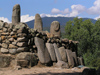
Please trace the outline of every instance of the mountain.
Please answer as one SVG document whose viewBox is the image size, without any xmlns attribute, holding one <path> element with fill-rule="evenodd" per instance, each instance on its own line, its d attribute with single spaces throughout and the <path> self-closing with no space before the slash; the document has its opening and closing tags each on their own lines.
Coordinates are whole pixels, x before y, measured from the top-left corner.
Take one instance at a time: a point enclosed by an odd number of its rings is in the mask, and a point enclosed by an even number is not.
<svg viewBox="0 0 100 75">
<path fill-rule="evenodd" d="M 48 30 L 49 31 L 51 23 L 54 21 L 59 21 L 61 26 L 61 31 L 64 32 L 64 26 L 66 25 L 66 21 L 67 23 L 70 19 L 71 21 L 76 17 L 44 17 L 42 18 L 43 26 L 43 30 Z M 25 23 L 28 24 L 29 27 L 32 28 L 34 27 L 34 20 L 32 20 L 28 22 Z M 95 23 L 96 21 L 96 20 L 89 18 L 83 18 L 83 21 L 87 19 L 91 19 L 92 23 Z"/>
</svg>

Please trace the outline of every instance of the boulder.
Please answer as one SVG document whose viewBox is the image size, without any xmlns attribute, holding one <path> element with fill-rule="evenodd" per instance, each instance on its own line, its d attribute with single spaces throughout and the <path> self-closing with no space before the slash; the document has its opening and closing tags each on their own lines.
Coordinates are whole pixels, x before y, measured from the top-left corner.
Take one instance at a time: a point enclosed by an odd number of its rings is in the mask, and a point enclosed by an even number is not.
<svg viewBox="0 0 100 75">
<path fill-rule="evenodd" d="M 55 42 L 53 45 L 55 50 L 56 58 L 57 56 L 57 61 L 62 61 L 62 59 L 57 46 Z"/>
<path fill-rule="evenodd" d="M 46 64 L 47 64 L 51 61 L 49 53 L 46 47 L 43 39 L 36 37 L 35 38 L 35 45 L 37 46 L 38 54 L 39 59 L 41 63 Z"/>
<path fill-rule="evenodd" d="M 49 53 L 52 61 L 56 61 L 57 60 L 54 47 L 53 44 L 49 43 L 46 43 L 46 46 Z"/>
<path fill-rule="evenodd" d="M 66 62 L 67 62 L 67 55 L 66 51 L 64 47 L 61 47 L 58 49 L 63 61 Z"/>
<path fill-rule="evenodd" d="M 23 67 L 23 65 L 26 66 L 32 66 L 36 65 L 38 60 L 37 61 L 37 57 L 36 54 L 35 54 L 28 52 L 21 52 L 23 53 L 19 53 L 16 57 L 16 60 L 20 62 L 21 63 L 23 64 L 21 64 L 19 65 Z M 28 65 L 27 63 L 28 60 Z M 23 63 L 23 62 L 24 62 L 25 63 Z"/>
<path fill-rule="evenodd" d="M 0 68 L 4 68 L 9 66 L 12 58 L 10 57 L 12 56 L 8 56 L 0 55 Z"/>
<path fill-rule="evenodd" d="M 73 68 L 75 65 L 73 57 L 73 54 L 71 50 L 67 50 L 66 48 L 66 50 L 68 61 L 69 67 Z"/>
<path fill-rule="evenodd" d="M 14 38 L 9 38 L 9 41 L 13 42 L 14 40 Z"/>
<path fill-rule="evenodd" d="M 62 61 L 58 61 L 55 66 L 54 64 L 54 66 L 60 68 L 64 68 L 68 69 L 69 67 L 69 66 L 66 62 Z"/>
</svg>

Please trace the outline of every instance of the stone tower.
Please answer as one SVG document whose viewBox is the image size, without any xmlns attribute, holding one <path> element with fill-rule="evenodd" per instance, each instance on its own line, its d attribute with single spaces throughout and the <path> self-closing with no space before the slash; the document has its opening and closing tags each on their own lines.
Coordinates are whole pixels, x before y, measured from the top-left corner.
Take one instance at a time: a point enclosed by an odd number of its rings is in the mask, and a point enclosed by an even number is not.
<svg viewBox="0 0 100 75">
<path fill-rule="evenodd" d="M 21 9 L 20 11 L 20 6 L 21 5 L 17 4 L 13 7 L 12 18 L 12 23 L 15 24 L 20 22 L 20 13 Z"/>
<path fill-rule="evenodd" d="M 39 31 L 43 31 L 42 19 L 41 18 L 39 14 L 36 14 L 35 17 L 34 25 L 34 29 L 38 30 Z"/>
<path fill-rule="evenodd" d="M 58 21 L 54 21 L 51 23 L 50 32 L 51 34 L 55 34 L 53 35 L 59 37 L 61 36 L 60 26 L 60 23 Z"/>
</svg>

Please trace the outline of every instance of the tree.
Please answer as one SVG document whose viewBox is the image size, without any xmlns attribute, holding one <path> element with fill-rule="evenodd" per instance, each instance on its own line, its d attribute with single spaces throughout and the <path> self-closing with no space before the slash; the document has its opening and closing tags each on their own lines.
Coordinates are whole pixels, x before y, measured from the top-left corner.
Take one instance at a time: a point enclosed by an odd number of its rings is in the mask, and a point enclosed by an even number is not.
<svg viewBox="0 0 100 75">
<path fill-rule="evenodd" d="M 100 61 L 100 55 L 97 53 L 100 53 L 100 19 L 95 22 L 97 23 L 93 24 L 90 19 L 82 21 L 84 20 L 81 18 L 76 17 L 76 18 L 73 19 L 73 21 L 68 21 L 66 24 L 65 28 L 65 32 L 66 36 L 65 37 L 72 40 L 79 41 L 78 51 L 78 55 L 81 56 L 85 57 L 84 58 L 84 62 L 85 60 L 86 65 L 94 67 L 96 67 L 100 65 L 100 63 L 98 63 Z M 96 61 L 96 57 L 98 60 L 96 63 Z M 94 64 L 97 63 L 97 64 L 98 65 Z M 97 56 L 98 54 L 99 56 Z"/>
</svg>

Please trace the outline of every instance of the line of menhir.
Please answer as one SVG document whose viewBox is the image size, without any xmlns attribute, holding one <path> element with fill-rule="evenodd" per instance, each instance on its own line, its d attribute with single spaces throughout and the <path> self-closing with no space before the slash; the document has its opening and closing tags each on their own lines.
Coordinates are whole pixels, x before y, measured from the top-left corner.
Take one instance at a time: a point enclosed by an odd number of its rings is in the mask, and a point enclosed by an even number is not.
<svg viewBox="0 0 100 75">
<path fill-rule="evenodd" d="M 18 63 L 15 65 L 18 65 L 22 67 L 27 67 L 39 64 L 40 62 L 43 65 L 47 65 L 52 66 L 64 68 L 71 68 L 79 65 L 83 65 L 83 61 L 82 57 L 78 57 L 77 53 L 77 49 L 78 41 L 75 41 L 69 40 L 66 38 L 62 39 L 61 37 L 60 24 L 58 21 L 54 21 L 51 23 L 50 32 L 50 33 L 47 31 L 43 31 L 43 25 L 42 20 L 39 14 L 36 14 L 35 17 L 34 25 L 34 29 L 29 28 L 27 24 L 20 22 L 20 6 L 21 5 L 17 4 L 13 7 L 12 21 L 13 22 L 8 24 L 8 23 L 1 21 L 0 22 L 0 56 L 0 67 L 6 67 L 12 64 L 12 60 L 16 63 Z"/>
</svg>

